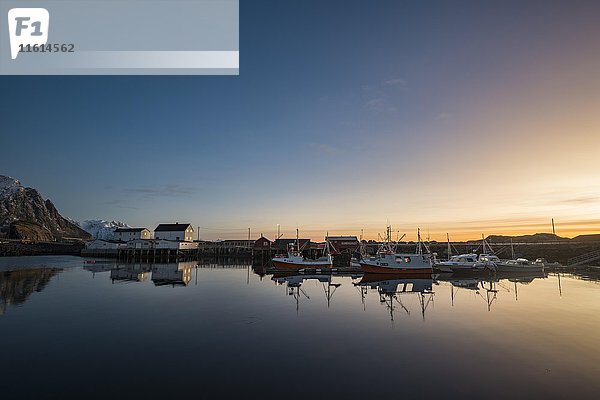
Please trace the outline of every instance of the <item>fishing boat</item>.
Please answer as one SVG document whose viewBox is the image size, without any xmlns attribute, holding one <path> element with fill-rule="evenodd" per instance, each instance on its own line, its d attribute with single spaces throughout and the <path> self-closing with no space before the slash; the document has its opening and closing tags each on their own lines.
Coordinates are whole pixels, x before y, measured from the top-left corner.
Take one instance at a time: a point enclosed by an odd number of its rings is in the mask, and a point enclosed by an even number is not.
<svg viewBox="0 0 600 400">
<path fill-rule="evenodd" d="M 331 268 L 333 264 L 333 259 L 330 250 L 328 241 L 326 241 L 325 246 L 324 255 L 317 259 L 306 259 L 303 255 L 299 243 L 299 234 L 297 228 L 297 233 L 296 244 L 290 244 L 287 255 L 276 256 L 271 260 L 276 269 L 289 269 L 293 270 L 310 269 Z"/>
<path fill-rule="evenodd" d="M 386 239 L 374 256 L 364 258 L 360 260 L 360 266 L 363 272 L 367 273 L 386 274 L 411 273 L 432 274 L 432 260 L 431 255 L 427 248 L 427 252 L 423 252 L 423 246 L 420 235 L 420 231 L 418 231 L 418 238 L 417 251 L 414 253 L 397 253 L 391 243 L 391 227 L 388 225 Z"/>
<path fill-rule="evenodd" d="M 359 245 L 358 252 L 353 254 L 353 255 L 350 260 L 350 267 L 355 268 L 361 268 L 360 264 L 360 260 L 366 257 L 367 253 L 366 251 L 366 247 L 362 240 L 362 236 L 361 234 L 361 239 Z"/>
</svg>

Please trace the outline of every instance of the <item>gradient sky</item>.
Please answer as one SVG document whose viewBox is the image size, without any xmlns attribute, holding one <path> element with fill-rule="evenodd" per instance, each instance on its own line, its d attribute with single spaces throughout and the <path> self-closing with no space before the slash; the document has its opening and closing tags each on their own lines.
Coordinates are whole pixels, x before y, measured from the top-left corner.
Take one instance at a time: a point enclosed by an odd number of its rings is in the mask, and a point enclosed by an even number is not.
<svg viewBox="0 0 600 400">
<path fill-rule="evenodd" d="M 554 216 L 559 236 L 600 232 L 600 1 L 405 2 L 401 1 L 251 1 L 240 1 L 240 76 L 109 77 L 0 77 L 1 102 L 0 173 L 13 176 L 53 200 L 62 214 L 75 219 L 118 219 L 133 225 L 153 228 L 158 222 L 185 221 L 200 227 L 203 239 L 245 237 L 247 228 L 273 238 L 277 223 L 290 237 L 298 224 L 302 235 L 321 240 L 325 233 L 358 235 L 363 228 L 367 238 L 375 238 L 388 222 L 412 239 L 418 226 L 440 241 L 448 231 L 453 239 L 476 238 L 483 234 L 548 232 Z"/>
</svg>

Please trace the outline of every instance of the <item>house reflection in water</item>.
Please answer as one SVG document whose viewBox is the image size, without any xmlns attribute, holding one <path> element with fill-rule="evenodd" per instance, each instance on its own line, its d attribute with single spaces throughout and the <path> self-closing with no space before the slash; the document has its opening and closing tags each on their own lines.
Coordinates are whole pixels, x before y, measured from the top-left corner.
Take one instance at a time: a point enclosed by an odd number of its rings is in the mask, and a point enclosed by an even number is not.
<svg viewBox="0 0 600 400">
<path fill-rule="evenodd" d="M 164 264 L 156 264 L 152 266 L 152 281 L 157 286 L 169 285 L 176 286 L 187 286 L 192 277 L 192 269 L 198 264 L 194 261 L 186 261 L 188 262 L 183 262 Z"/>
<path fill-rule="evenodd" d="M 35 292 L 41 292 L 55 275 L 62 271 L 58 268 L 38 268 L 32 269 L 0 272 L 0 315 L 4 314 L 9 305 L 18 305 L 22 304 Z"/>
<path fill-rule="evenodd" d="M 126 281 L 141 282 L 146 281 L 150 274 L 151 266 L 147 264 L 123 264 L 115 266 L 116 268 L 111 269 L 110 277 L 113 282 L 118 281 Z"/>
<path fill-rule="evenodd" d="M 365 274 L 360 281 L 356 285 L 362 288 L 361 293 L 364 299 L 365 292 L 370 288 L 378 291 L 380 303 L 388 308 L 390 315 L 390 319 L 394 322 L 394 313 L 399 306 L 406 314 L 410 314 L 410 309 L 402 302 L 402 297 L 408 295 L 416 295 L 419 301 L 422 317 L 425 318 L 425 313 L 429 305 L 433 300 L 434 293 L 432 290 L 433 281 L 431 276 L 415 275 L 398 275 L 376 274 Z"/>
<path fill-rule="evenodd" d="M 93 277 L 95 278 L 95 274 L 98 273 L 110 272 L 114 267 L 115 266 L 111 263 L 97 263 L 93 262 L 84 266 L 84 270 L 91 272 Z"/>
</svg>

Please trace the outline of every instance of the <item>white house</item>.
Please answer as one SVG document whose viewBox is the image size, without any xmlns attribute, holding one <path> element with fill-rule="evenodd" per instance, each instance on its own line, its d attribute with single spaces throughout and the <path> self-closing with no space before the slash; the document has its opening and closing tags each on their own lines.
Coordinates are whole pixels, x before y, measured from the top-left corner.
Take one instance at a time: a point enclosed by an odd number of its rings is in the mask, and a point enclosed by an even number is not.
<svg viewBox="0 0 600 400">
<path fill-rule="evenodd" d="M 154 233 L 154 238 L 157 240 L 190 241 L 193 241 L 194 230 L 191 224 L 182 224 L 176 223 L 174 224 L 160 224 L 155 228 Z"/>
<path fill-rule="evenodd" d="M 151 232 L 146 228 L 123 228 L 119 227 L 114 230 L 114 239 L 126 242 L 133 240 L 140 239 L 151 239 Z"/>
</svg>

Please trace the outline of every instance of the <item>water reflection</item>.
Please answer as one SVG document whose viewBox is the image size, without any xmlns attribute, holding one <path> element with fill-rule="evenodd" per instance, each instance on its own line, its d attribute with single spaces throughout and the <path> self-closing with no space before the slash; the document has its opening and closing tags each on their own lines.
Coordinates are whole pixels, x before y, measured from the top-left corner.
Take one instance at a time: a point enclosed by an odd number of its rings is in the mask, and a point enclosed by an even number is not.
<svg viewBox="0 0 600 400">
<path fill-rule="evenodd" d="M 155 286 L 159 286 L 170 285 L 174 287 L 177 286 L 187 286 L 192 277 L 192 269 L 197 266 L 197 262 L 177 262 L 179 263 L 161 264 L 154 264 L 152 267 L 152 280 Z"/>
<path fill-rule="evenodd" d="M 0 272 L 0 315 L 4 314 L 9 305 L 18 305 L 22 304 L 35 292 L 41 292 L 47 285 L 53 277 L 62 270 L 58 268 L 37 268 L 33 269 Z"/>
<path fill-rule="evenodd" d="M 213 263 L 119 264 L 106 260 L 61 259 L 10 260 L 0 261 L 0 287 L 4 315 L 0 316 L 0 343 L 4 343 L 0 373 L 9 389 L 2 392 L 5 398 L 63 398 L 74 392 L 90 397 L 149 397 L 167 396 L 242 397 L 306 396 L 331 390 L 332 379 L 323 379 L 324 365 L 344 382 L 370 382 L 366 385 L 335 384 L 335 398 L 369 397 L 376 386 L 379 397 L 398 395 L 398 387 L 409 398 L 472 397 L 472 393 L 484 393 L 489 397 L 502 397 L 506 393 L 488 390 L 507 383 L 520 398 L 596 398 L 600 359 L 597 337 L 600 327 L 600 275 L 593 269 L 548 274 L 396 276 L 374 275 L 348 275 L 254 274 L 250 265 Z M 195 337 L 186 343 L 184 352 L 163 343 L 168 338 Z M 131 382 L 145 382 L 149 370 L 162 377 L 161 385 L 131 385 Z M 285 391 L 271 382 L 286 382 Z M 180 384 L 199 380 L 201 386 Z"/>
<path fill-rule="evenodd" d="M 408 315 L 412 312 L 403 301 L 403 297 L 410 295 L 416 295 L 419 301 L 421 316 L 425 319 L 425 313 L 429 305 L 433 302 L 434 296 L 432 289 L 433 279 L 429 276 L 418 275 L 416 276 L 377 274 L 365 274 L 356 285 L 360 287 L 364 310 L 366 310 L 365 301 L 365 297 L 369 289 L 375 289 L 379 297 L 379 302 L 387 307 L 391 320 L 394 321 L 394 313 L 399 308 Z"/>
<path fill-rule="evenodd" d="M 124 264 L 126 265 L 118 265 L 110 270 L 110 278 L 113 283 L 120 281 L 129 282 L 143 282 L 147 280 L 150 274 L 151 270 L 151 266 L 144 264 L 136 264 L 130 265 Z"/>
<path fill-rule="evenodd" d="M 274 274 L 272 280 L 278 285 L 285 285 L 287 288 L 287 295 L 294 297 L 296 304 L 296 310 L 299 311 L 301 296 L 310 301 L 310 296 L 301 288 L 302 284 L 309 281 L 314 281 L 322 285 L 328 309 L 331 305 L 331 301 L 337 289 L 341 284 L 332 282 L 332 275 L 323 275 L 317 274 L 313 275 L 295 274 Z"/>
<path fill-rule="evenodd" d="M 515 300 L 518 300 L 518 290 L 517 283 L 524 285 L 528 285 L 536 279 L 543 279 L 547 277 L 546 273 L 532 271 L 530 272 L 508 273 L 489 274 L 485 273 L 477 274 L 478 273 L 449 274 L 437 274 L 433 275 L 436 285 L 440 282 L 447 282 L 451 284 L 450 291 L 451 301 L 451 305 L 455 306 L 455 300 L 458 290 L 463 290 L 472 291 L 476 296 L 481 298 L 486 303 L 488 311 L 491 311 L 492 306 L 497 299 L 499 290 L 504 290 L 510 292 L 508 285 L 512 283 L 514 287 L 515 296 Z"/>
</svg>

